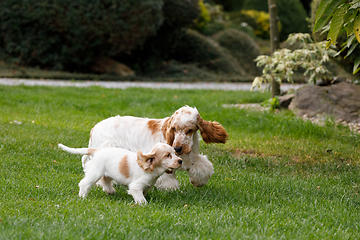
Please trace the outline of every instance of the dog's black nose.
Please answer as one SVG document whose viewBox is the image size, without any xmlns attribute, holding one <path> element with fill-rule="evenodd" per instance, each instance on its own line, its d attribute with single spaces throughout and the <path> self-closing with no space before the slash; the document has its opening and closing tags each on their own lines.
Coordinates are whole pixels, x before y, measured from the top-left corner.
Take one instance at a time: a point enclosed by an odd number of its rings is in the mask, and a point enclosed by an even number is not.
<svg viewBox="0 0 360 240">
<path fill-rule="evenodd" d="M 182 147 L 174 147 L 174 150 L 178 153 L 182 151 Z"/>
<path fill-rule="evenodd" d="M 182 160 L 177 161 L 180 163 L 178 164 L 182 164 Z"/>
</svg>

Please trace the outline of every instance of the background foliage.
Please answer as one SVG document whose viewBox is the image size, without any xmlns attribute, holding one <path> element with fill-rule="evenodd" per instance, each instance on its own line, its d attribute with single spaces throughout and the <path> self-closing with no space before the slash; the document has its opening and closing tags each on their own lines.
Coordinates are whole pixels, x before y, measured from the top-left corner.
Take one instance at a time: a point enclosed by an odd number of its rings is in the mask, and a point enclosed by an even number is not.
<svg viewBox="0 0 360 240">
<path fill-rule="evenodd" d="M 261 53 L 268 54 L 267 40 L 269 36 L 268 11 L 267 0 L 243 1 L 223 0 L 190 0 L 186 1 L 168 0 L 131 1 L 117 0 L 112 1 L 108 0 L 75 1 L 45 0 L 36 1 L 32 0 L 5 0 L 0 2 L 0 64 L 5 67 L 4 62 L 16 64 L 15 68 L 26 67 L 38 67 L 42 69 L 89 73 L 95 71 L 92 67 L 104 59 L 110 58 L 126 65 L 136 72 L 136 76 L 128 77 L 132 79 L 144 77 L 165 76 L 170 78 L 189 77 L 187 81 L 200 80 L 199 78 L 216 79 L 222 74 L 224 80 L 232 81 L 236 75 L 242 82 L 252 78 L 254 72 L 252 68 L 241 67 L 254 60 L 249 58 L 243 60 L 238 56 L 253 56 L 259 53 L 255 48 L 243 49 L 242 44 L 258 45 Z M 281 40 L 286 40 L 288 33 L 308 31 L 306 15 L 309 10 L 309 0 L 279 0 L 278 5 L 281 30 Z M 232 32 L 232 41 L 237 41 L 237 51 L 229 51 L 231 47 L 214 35 L 229 29 L 235 29 L 238 33 Z M 186 40 L 189 36 L 189 28 L 198 31 L 196 44 Z M 16 76 L 28 77 L 28 74 L 17 71 Z M 7 72 L 15 72 L 11 68 Z M 234 59 L 238 62 L 231 63 Z M 200 46 L 203 43 L 206 48 Z M 214 46 L 220 43 L 220 47 Z"/>
<path fill-rule="evenodd" d="M 331 45 L 338 46 L 339 52 L 345 59 L 350 56 L 350 62 L 353 63 L 353 74 L 356 74 L 360 69 L 360 56 L 358 58 L 360 37 L 360 16 L 357 15 L 360 10 L 359 1 L 355 0 L 350 1 L 340 0 L 322 0 L 317 3 L 319 3 L 316 13 L 313 31 L 315 33 L 321 30 L 328 32 L 327 37 L 328 42 L 327 44 L 328 48 Z M 343 63 L 349 63 L 348 60 L 342 60 Z"/>
<path fill-rule="evenodd" d="M 310 31 L 308 24 L 306 20 L 307 14 L 302 4 L 299 0 L 278 0 L 277 3 L 278 12 L 278 16 L 282 26 L 282 30 L 280 33 L 280 38 L 282 41 L 287 39 L 288 35 L 291 33 L 305 33 Z M 268 7 L 267 0 L 246 0 L 244 4 L 243 9 L 254 9 L 260 11 L 268 12 Z"/>
<path fill-rule="evenodd" d="M 136 0 L 132 1 L 118 0 L 114 1 L 110 0 L 81 0 L 77 1 L 65 0 L 43 0 L 39 1 L 29 0 L 2 0 L 0 4 L 0 57 L 16 63 L 60 70 L 85 70 L 87 66 L 100 58 L 116 55 L 133 49 L 138 46 L 143 44 L 147 37 L 155 34 L 165 19 L 162 12 L 163 0 L 152 0 L 146 1 Z"/>
</svg>

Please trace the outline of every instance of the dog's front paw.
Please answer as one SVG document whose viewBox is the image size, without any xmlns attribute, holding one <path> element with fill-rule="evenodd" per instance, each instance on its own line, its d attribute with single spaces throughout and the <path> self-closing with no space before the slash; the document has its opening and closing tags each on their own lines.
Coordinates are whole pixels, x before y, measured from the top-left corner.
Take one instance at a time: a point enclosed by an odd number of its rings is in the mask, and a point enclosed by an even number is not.
<svg viewBox="0 0 360 240">
<path fill-rule="evenodd" d="M 135 200 L 135 204 L 140 205 L 146 205 L 147 203 L 146 199 L 145 198 L 141 198 L 139 199 L 133 199 Z"/>
</svg>

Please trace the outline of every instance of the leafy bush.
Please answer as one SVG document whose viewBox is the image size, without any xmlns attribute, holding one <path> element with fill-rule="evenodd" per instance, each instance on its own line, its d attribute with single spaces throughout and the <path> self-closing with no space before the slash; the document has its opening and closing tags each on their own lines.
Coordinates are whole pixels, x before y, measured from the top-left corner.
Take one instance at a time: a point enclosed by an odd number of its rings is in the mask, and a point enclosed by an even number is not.
<svg viewBox="0 0 360 240">
<path fill-rule="evenodd" d="M 195 26 L 195 28 L 201 31 L 202 30 L 203 30 L 210 21 L 211 19 L 209 12 L 204 3 L 202 0 L 199 1 L 200 11 L 200 16 L 196 19 L 194 20 Z"/>
<path fill-rule="evenodd" d="M 360 50 L 359 45 L 360 39 L 359 35 L 360 19 L 358 12 L 360 9 L 358 0 L 345 1 L 324 1 L 316 0 L 313 4 L 316 9 L 316 17 L 313 13 L 312 21 L 312 25 L 314 33 L 317 34 L 320 32 L 328 32 L 326 39 L 328 40 L 327 44 L 328 48 L 331 45 L 336 46 L 339 51 L 337 55 L 341 55 L 344 59 L 339 60 L 341 65 L 343 65 L 347 71 L 356 74 L 360 71 L 360 56 L 359 58 Z"/>
<path fill-rule="evenodd" d="M 99 58 L 113 56 L 132 50 L 136 47 L 142 45 L 149 36 L 154 35 L 162 23 L 164 18 L 162 12 L 163 0 L 150 0 L 146 1 L 138 0 L 129 1 L 125 0 L 79 0 L 75 1 L 69 0 L 1 0 L 0 5 L 0 58 L 5 60 L 27 65 L 38 66 L 51 69 L 76 71 L 84 69 Z"/>
<path fill-rule="evenodd" d="M 224 30 L 229 29 L 234 29 L 239 30 L 245 32 L 251 36 L 251 37 L 255 38 L 254 28 L 252 26 L 256 26 L 257 24 L 255 19 L 248 17 L 247 18 L 252 20 L 255 23 L 251 26 L 245 22 L 243 16 L 245 15 L 241 14 L 242 18 L 239 19 L 238 12 L 224 12 L 222 5 L 214 5 L 207 3 L 204 4 L 210 16 L 210 20 L 201 28 L 195 28 L 203 34 L 207 36 L 211 36 Z"/>
<path fill-rule="evenodd" d="M 243 68 L 247 73 L 247 74 L 255 76 L 261 73 L 260 67 L 259 69 L 254 61 L 256 57 L 260 55 L 260 51 L 255 41 L 247 34 L 241 31 L 233 29 L 227 29 L 213 36 L 213 39 L 219 43 L 223 47 L 229 50 L 233 56 L 237 59 L 238 62 Z"/>
<path fill-rule="evenodd" d="M 249 25 L 253 27 L 255 35 L 264 39 L 269 39 L 270 35 L 270 28 L 269 13 L 263 11 L 249 10 L 242 10 L 241 13 L 243 17 L 243 21 L 249 24 Z M 281 32 L 281 28 L 279 28 L 279 32 Z"/>
<path fill-rule="evenodd" d="M 299 0 L 278 0 L 277 3 L 278 12 L 278 16 L 282 26 L 282 30 L 280 33 L 280 39 L 283 40 L 287 39 L 288 35 L 291 33 L 297 33 L 301 32 L 302 33 L 309 32 L 308 24 L 306 20 L 307 14 L 303 6 Z M 245 10 L 250 10 L 252 9 L 260 11 L 268 12 L 268 0 L 245 0 L 243 8 Z"/>
<path fill-rule="evenodd" d="M 261 77 L 256 77 L 253 82 L 253 88 L 256 87 L 260 88 L 263 82 L 270 82 L 274 80 L 281 84 L 282 80 L 285 79 L 289 82 L 292 82 L 294 71 L 300 68 L 306 69 L 304 75 L 309 75 L 308 82 L 315 82 L 318 76 L 325 80 L 328 80 L 326 75 L 329 71 L 324 65 L 325 62 L 329 61 L 329 57 L 335 55 L 335 51 L 331 49 L 326 49 L 326 41 L 314 43 L 309 34 L 290 34 L 288 40 L 290 43 L 299 42 L 303 49 L 297 49 L 293 51 L 285 48 L 275 51 L 272 56 L 260 55 L 256 60 L 258 66 L 264 66 Z"/>
</svg>

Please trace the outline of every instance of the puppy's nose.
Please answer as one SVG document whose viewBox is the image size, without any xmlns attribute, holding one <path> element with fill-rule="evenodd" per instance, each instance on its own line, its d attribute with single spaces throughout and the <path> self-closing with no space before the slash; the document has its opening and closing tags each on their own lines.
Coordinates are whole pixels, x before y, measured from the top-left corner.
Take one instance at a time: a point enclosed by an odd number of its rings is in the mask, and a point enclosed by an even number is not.
<svg viewBox="0 0 360 240">
<path fill-rule="evenodd" d="M 174 147 L 174 150 L 178 153 L 182 151 L 182 147 Z"/>
<path fill-rule="evenodd" d="M 182 160 L 178 160 L 179 164 L 182 164 L 183 161 Z"/>
</svg>

